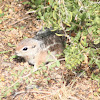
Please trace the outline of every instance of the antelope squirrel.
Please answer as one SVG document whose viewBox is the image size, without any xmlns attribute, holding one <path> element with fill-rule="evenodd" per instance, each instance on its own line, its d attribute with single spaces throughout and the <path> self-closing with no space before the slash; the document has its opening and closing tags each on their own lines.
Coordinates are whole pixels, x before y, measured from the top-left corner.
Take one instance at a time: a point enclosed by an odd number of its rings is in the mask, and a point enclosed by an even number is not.
<svg viewBox="0 0 100 100">
<path fill-rule="evenodd" d="M 63 52 L 64 48 L 64 41 L 61 37 L 56 35 L 55 33 L 61 33 L 58 31 L 59 32 L 55 31 L 51 31 L 51 29 L 44 29 L 46 30 L 41 30 L 38 32 L 37 32 L 36 36 L 32 38 L 28 38 L 23 40 L 19 43 L 18 44 L 16 47 L 16 55 L 22 57 L 30 64 L 34 65 L 34 68 L 36 68 L 41 65 L 41 63 L 45 62 L 43 63 L 45 63 L 49 61 L 49 59 L 53 59 L 53 57 L 58 58 L 54 55 L 59 54 L 61 54 Z M 48 50 L 50 51 L 50 55 L 48 54 Z"/>
</svg>

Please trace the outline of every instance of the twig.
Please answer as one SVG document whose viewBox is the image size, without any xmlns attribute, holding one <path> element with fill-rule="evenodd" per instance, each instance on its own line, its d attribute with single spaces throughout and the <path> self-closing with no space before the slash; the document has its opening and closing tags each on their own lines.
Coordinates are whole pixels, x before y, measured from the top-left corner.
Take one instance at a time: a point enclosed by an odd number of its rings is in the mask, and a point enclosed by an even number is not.
<svg viewBox="0 0 100 100">
<path fill-rule="evenodd" d="M 19 20 L 20 21 L 15 21 L 15 22 L 10 24 L 9 26 L 11 26 L 17 23 L 19 23 L 19 22 L 24 20 L 32 16 L 28 16 L 26 17 L 25 17 Z"/>
<path fill-rule="evenodd" d="M 39 11 L 40 10 L 35 11 L 35 10 L 31 11 L 26 12 L 26 14 L 35 13 Z M 51 6 L 47 6 L 47 7 L 42 8 L 45 9 Z"/>
<path fill-rule="evenodd" d="M 0 8 L 1 10 L 4 6 L 3 4 Z"/>
<path fill-rule="evenodd" d="M 100 0 L 99 2 L 91 2 L 91 4 L 100 4 Z"/>
<path fill-rule="evenodd" d="M 34 10 L 33 11 L 29 11 L 25 13 L 27 14 L 34 13 L 37 11 Z"/>
<path fill-rule="evenodd" d="M 69 96 L 68 99 L 73 100 L 80 100 L 78 98 L 71 96 Z"/>
<path fill-rule="evenodd" d="M 51 95 L 51 92 L 45 91 L 23 91 L 19 92 L 16 92 L 13 97 L 13 100 L 17 95 L 25 93 L 38 93 L 47 94 Z"/>
<path fill-rule="evenodd" d="M 20 92 L 16 92 L 13 97 L 13 100 L 17 95 L 21 94 L 26 93 L 26 91 L 22 91 Z"/>
<path fill-rule="evenodd" d="M 51 62 L 45 65 L 46 66 L 50 66 L 50 65 L 55 63 L 57 60 L 52 62 Z M 60 58 L 62 59 L 58 59 L 58 61 L 64 61 L 66 59 L 64 58 Z"/>
<path fill-rule="evenodd" d="M 38 99 L 41 99 L 51 96 L 51 94 L 49 95 L 43 96 Z"/>
<path fill-rule="evenodd" d="M 51 94 L 51 92 L 45 91 L 27 91 L 27 92 L 31 93 L 29 92 L 36 93 L 40 93 L 47 94 Z"/>
</svg>

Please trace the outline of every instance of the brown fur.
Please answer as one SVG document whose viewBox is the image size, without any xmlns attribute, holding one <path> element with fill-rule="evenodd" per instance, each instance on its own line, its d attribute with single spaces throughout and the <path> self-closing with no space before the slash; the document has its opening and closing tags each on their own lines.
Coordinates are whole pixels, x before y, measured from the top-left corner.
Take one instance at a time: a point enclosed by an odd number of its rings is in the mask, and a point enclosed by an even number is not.
<svg viewBox="0 0 100 100">
<path fill-rule="evenodd" d="M 35 59 L 36 63 L 36 66 L 40 66 L 43 62 L 46 62 L 46 58 L 48 55 L 49 54 L 45 51 L 41 51 L 36 57 Z"/>
<path fill-rule="evenodd" d="M 39 66 L 44 62 L 48 62 L 48 60 L 49 59 L 54 59 L 52 58 L 53 56 L 57 57 L 54 55 L 62 53 L 64 48 L 64 40 L 62 38 L 55 35 L 56 32 L 53 32 L 49 30 L 45 30 L 47 31 L 41 31 L 43 32 L 39 31 L 41 32 L 33 38 L 30 38 L 23 40 L 17 45 L 16 50 L 16 55 L 20 56 L 24 58 L 25 58 L 25 60 L 29 62 L 29 63 L 34 65 L 35 67 Z M 48 53 L 49 50 L 51 53 L 51 54 L 50 56 Z M 47 60 L 47 56 L 48 57 L 48 58 Z M 28 50 L 25 50 L 26 49 Z M 49 58 L 48 56 L 49 55 Z"/>
</svg>

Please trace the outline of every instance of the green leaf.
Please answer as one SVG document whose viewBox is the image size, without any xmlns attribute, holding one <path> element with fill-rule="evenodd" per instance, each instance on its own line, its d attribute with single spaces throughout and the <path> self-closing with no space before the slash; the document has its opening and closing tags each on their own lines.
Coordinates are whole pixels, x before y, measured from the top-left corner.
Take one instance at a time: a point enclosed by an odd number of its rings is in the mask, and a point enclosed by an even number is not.
<svg viewBox="0 0 100 100">
<path fill-rule="evenodd" d="M 7 51 L 1 51 L 0 54 L 8 53 L 9 52 L 13 50 L 9 50 Z"/>
<path fill-rule="evenodd" d="M 43 70 L 46 70 L 47 68 L 44 64 L 42 67 Z"/>
<path fill-rule="evenodd" d="M 44 16 L 41 16 L 41 19 L 44 20 Z"/>
<path fill-rule="evenodd" d="M 100 20 L 99 16 L 95 18 L 95 22 L 100 25 Z"/>
<path fill-rule="evenodd" d="M 18 57 L 15 55 L 14 55 L 10 57 L 11 59 L 16 58 Z"/>
<path fill-rule="evenodd" d="M 96 59 L 95 63 L 96 63 L 99 69 L 100 69 L 100 60 Z"/>
<path fill-rule="evenodd" d="M 57 20 L 57 16 L 55 11 L 53 11 L 53 17 L 56 21 Z"/>
<path fill-rule="evenodd" d="M 29 83 L 29 79 L 26 79 L 25 81 L 28 85 Z"/>
<path fill-rule="evenodd" d="M 49 0 L 49 4 L 52 5 L 54 1 L 55 0 Z"/>
<path fill-rule="evenodd" d="M 30 4 L 30 2 L 28 1 L 21 3 L 25 5 L 27 4 Z"/>
<path fill-rule="evenodd" d="M 55 11 L 57 9 L 57 5 L 55 5 L 54 8 Z"/>
<path fill-rule="evenodd" d="M 41 4 L 41 0 L 35 0 L 34 3 L 35 1 L 35 5 L 40 5 Z"/>
<path fill-rule="evenodd" d="M 15 47 L 15 45 L 13 45 L 10 43 L 8 43 L 8 46 L 13 47 Z"/>
<path fill-rule="evenodd" d="M 42 16 L 41 10 L 39 8 L 38 15 L 41 16 Z"/>
<path fill-rule="evenodd" d="M 56 61 L 57 67 L 61 66 L 60 65 L 60 64 L 59 60 Z"/>
<path fill-rule="evenodd" d="M 3 20 L 0 20 L 0 24 L 1 24 Z"/>
<path fill-rule="evenodd" d="M 27 39 L 29 37 L 24 36 L 23 39 Z"/>
<path fill-rule="evenodd" d="M 70 23 L 62 22 L 65 24 L 70 27 L 71 27 Z"/>
<path fill-rule="evenodd" d="M 31 0 L 32 3 L 34 3 L 34 0 Z"/>
<path fill-rule="evenodd" d="M 94 40 L 94 44 L 96 44 L 100 43 L 100 36 L 99 38 Z"/>
<path fill-rule="evenodd" d="M 49 68 L 51 69 L 56 66 L 56 63 L 54 63 L 50 65 Z"/>
<path fill-rule="evenodd" d="M 24 26 L 21 26 L 20 29 L 24 29 Z"/>
<path fill-rule="evenodd" d="M 83 36 L 83 38 L 85 39 L 81 40 L 82 45 L 85 47 L 89 46 L 88 45 L 88 43 L 86 41 L 86 36 Z"/>
<path fill-rule="evenodd" d="M 0 17 L 4 16 L 4 13 L 2 13 L 1 12 Z"/>
<path fill-rule="evenodd" d="M 70 23 L 72 20 L 72 12 L 70 12 Z"/>
<path fill-rule="evenodd" d="M 58 36 L 64 36 L 64 34 L 62 34 L 54 33 Z"/>
<path fill-rule="evenodd" d="M 33 73 L 36 73 L 34 74 L 40 75 L 40 71 L 37 71 Z"/>
</svg>

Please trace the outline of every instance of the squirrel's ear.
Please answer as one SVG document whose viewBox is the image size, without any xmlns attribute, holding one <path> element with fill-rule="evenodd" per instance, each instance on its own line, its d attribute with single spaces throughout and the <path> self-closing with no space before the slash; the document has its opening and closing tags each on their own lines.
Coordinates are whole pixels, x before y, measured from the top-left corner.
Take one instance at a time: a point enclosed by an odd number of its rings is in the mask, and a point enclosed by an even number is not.
<svg viewBox="0 0 100 100">
<path fill-rule="evenodd" d="M 37 46 L 35 45 L 33 46 L 31 47 L 34 48 Z"/>
</svg>

